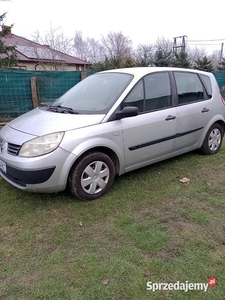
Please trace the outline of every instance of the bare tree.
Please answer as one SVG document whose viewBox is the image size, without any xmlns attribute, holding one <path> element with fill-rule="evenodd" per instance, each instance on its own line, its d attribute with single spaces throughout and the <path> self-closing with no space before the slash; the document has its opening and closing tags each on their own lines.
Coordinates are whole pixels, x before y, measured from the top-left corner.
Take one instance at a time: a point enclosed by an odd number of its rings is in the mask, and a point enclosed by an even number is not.
<svg viewBox="0 0 225 300">
<path fill-rule="evenodd" d="M 93 38 L 83 38 L 83 36 L 81 32 L 80 31 L 76 31 L 74 39 L 74 48 L 75 56 L 91 63 L 95 63 L 103 61 L 105 57 L 104 51 L 104 47 L 98 41 Z"/>
<path fill-rule="evenodd" d="M 81 31 L 76 31 L 75 33 L 74 42 L 74 46 L 73 44 L 75 55 L 75 56 L 80 58 L 81 59 L 87 59 L 88 47 L 86 41 L 84 39 Z"/>
<path fill-rule="evenodd" d="M 106 53 L 107 57 L 112 58 L 123 58 L 129 56 L 131 56 L 132 46 L 132 42 L 129 38 L 124 36 L 122 33 L 123 32 L 110 32 L 106 37 L 102 36 L 102 45 L 104 46 Z"/>
<path fill-rule="evenodd" d="M 204 59 L 202 58 L 207 57 L 207 54 L 204 48 L 200 48 L 194 47 L 196 48 L 187 48 L 187 51 L 191 66 L 194 67 L 197 60 L 200 59 Z"/>
<path fill-rule="evenodd" d="M 39 65 L 41 65 L 43 69 L 47 68 L 53 70 L 64 70 L 65 66 L 63 63 L 65 54 L 72 54 L 72 39 L 66 38 L 62 32 L 59 32 L 59 28 L 53 29 L 55 28 L 50 27 L 50 31 L 46 33 L 44 37 L 42 37 L 39 31 L 36 31 L 33 36 L 33 43 L 28 44 L 32 49 L 39 61 Z M 40 48 L 38 44 L 46 46 Z M 48 64 L 45 63 L 48 61 Z"/>
<path fill-rule="evenodd" d="M 211 61 L 212 65 L 213 63 L 214 70 L 217 70 L 220 63 L 221 55 L 221 51 L 219 50 L 215 50 L 209 57 Z"/>
<path fill-rule="evenodd" d="M 163 38 L 165 37 L 160 37 L 159 39 L 158 37 L 154 45 L 156 51 L 158 51 L 162 52 L 163 55 L 167 55 L 168 53 L 172 53 L 173 46 L 173 42 L 171 40 L 167 39 Z"/>
<path fill-rule="evenodd" d="M 100 44 L 100 42 L 95 40 L 94 38 L 87 38 L 87 43 L 89 47 L 87 48 L 89 49 L 88 54 L 88 61 L 92 63 L 96 63 L 104 60 L 106 55 L 105 54 L 104 48 L 102 44 Z"/>
<path fill-rule="evenodd" d="M 171 65 L 172 61 L 172 55 L 173 45 L 172 41 L 168 40 L 163 37 L 160 38 L 159 37 L 154 45 L 154 51 L 155 49 L 153 65 L 155 66 L 162 67 L 166 67 Z"/>
<path fill-rule="evenodd" d="M 137 66 L 147 66 L 151 65 L 153 60 L 154 54 L 154 46 L 149 44 L 139 44 L 134 52 L 133 56 L 134 56 Z"/>
</svg>

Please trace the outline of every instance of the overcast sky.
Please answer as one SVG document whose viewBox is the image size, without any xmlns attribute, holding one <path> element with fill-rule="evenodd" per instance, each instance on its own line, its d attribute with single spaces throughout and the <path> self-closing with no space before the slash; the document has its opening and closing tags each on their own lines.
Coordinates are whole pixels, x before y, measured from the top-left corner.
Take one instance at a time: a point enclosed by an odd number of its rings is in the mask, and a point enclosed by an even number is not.
<svg viewBox="0 0 225 300">
<path fill-rule="evenodd" d="M 132 40 L 134 48 L 140 43 L 145 44 L 150 43 L 154 43 L 158 37 L 164 37 L 173 41 L 173 37 L 186 35 L 188 44 L 213 44 L 213 46 L 207 45 L 197 46 L 201 48 L 204 47 L 208 53 L 215 49 L 220 50 L 222 42 L 225 42 L 225 0 L 216 0 L 212 1 L 194 0 L 185 1 L 179 0 L 115 0 L 111 1 L 103 0 L 82 0 L 78 1 L 74 0 L 12 0 L 8 1 L 0 2 L 0 14 L 7 12 L 7 18 L 4 19 L 4 24 L 9 25 L 14 24 L 13 33 L 30 39 L 37 29 L 44 38 L 46 32 L 50 31 L 51 26 L 53 29 L 60 28 L 59 33 L 63 33 L 66 38 L 73 38 L 76 31 L 81 31 L 84 37 L 92 37 L 100 41 L 102 35 L 105 36 L 111 31 L 116 32 L 120 31 Z M 189 42 L 189 40 L 214 40 L 216 41 L 193 42 Z"/>
</svg>

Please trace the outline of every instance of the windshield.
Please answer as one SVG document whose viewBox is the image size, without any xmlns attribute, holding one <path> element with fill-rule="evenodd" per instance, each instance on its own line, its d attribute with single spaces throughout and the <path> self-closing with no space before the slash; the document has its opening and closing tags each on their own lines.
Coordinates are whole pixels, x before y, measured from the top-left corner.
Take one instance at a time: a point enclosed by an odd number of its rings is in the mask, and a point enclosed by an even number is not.
<svg viewBox="0 0 225 300">
<path fill-rule="evenodd" d="M 56 106 L 61 106 L 73 109 L 75 111 L 78 113 L 88 114 L 107 113 L 112 106 L 131 81 L 133 76 L 129 74 L 119 73 L 115 73 L 98 73 L 90 76 L 85 79 L 77 84 L 71 89 L 63 95 L 56 101 L 51 105 Z"/>
</svg>

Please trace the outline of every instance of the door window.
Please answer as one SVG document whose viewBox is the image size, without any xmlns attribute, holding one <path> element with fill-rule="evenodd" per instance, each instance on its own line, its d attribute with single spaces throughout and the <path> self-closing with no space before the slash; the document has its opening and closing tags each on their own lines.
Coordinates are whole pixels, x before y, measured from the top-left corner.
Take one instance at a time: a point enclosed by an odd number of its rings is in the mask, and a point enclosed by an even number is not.
<svg viewBox="0 0 225 300">
<path fill-rule="evenodd" d="M 199 78 L 197 74 L 193 73 L 178 72 L 174 72 L 177 87 L 178 97 L 178 104 L 183 104 L 195 102 L 204 99 L 203 87 Z"/>
<path fill-rule="evenodd" d="M 170 81 L 168 72 L 163 72 L 157 73 L 150 74 L 146 76 L 136 84 L 132 90 L 126 98 L 123 103 L 123 107 L 128 106 L 135 106 L 139 108 L 139 112 L 147 112 L 165 108 L 172 106 L 172 98 L 171 94 Z"/>
<path fill-rule="evenodd" d="M 163 72 L 159 73 L 154 73 L 149 75 L 144 78 L 145 90 L 146 99 L 145 100 L 145 111 L 150 111 L 164 108 L 169 107 L 172 105 L 172 101 L 170 84 L 169 75 L 167 72 Z"/>
<path fill-rule="evenodd" d="M 141 79 L 134 87 L 126 98 L 124 102 L 123 103 L 123 107 L 128 106 L 134 106 L 138 108 L 139 110 L 139 112 L 143 112 L 144 106 L 144 95 L 143 82 Z"/>
</svg>

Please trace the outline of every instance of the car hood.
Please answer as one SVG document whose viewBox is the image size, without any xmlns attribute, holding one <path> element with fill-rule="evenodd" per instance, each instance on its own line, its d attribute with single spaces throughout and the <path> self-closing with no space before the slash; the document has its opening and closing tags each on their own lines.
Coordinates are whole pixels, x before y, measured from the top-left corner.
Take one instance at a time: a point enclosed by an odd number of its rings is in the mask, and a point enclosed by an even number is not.
<svg viewBox="0 0 225 300">
<path fill-rule="evenodd" d="M 58 113 L 42 110 L 37 108 L 15 119 L 8 124 L 11 128 L 29 134 L 37 136 L 48 134 L 53 132 L 66 131 L 80 128 L 97 124 L 101 122 L 105 115 L 101 114 L 96 115 L 68 114 L 62 113 Z"/>
</svg>

